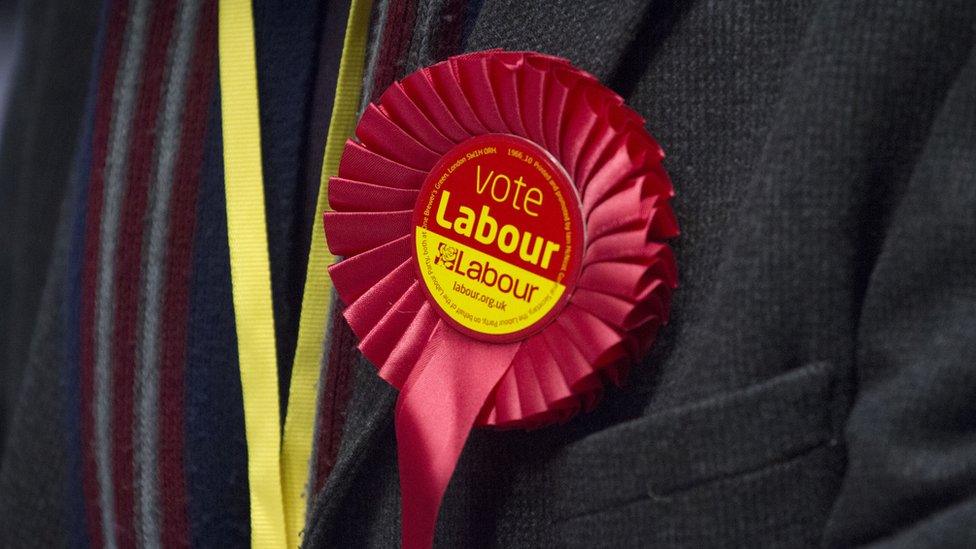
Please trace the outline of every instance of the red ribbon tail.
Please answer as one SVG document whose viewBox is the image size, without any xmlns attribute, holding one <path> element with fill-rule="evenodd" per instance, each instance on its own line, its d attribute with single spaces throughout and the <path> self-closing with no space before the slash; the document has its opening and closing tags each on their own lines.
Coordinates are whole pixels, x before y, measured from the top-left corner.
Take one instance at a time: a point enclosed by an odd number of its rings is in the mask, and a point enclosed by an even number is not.
<svg viewBox="0 0 976 549">
<path fill-rule="evenodd" d="M 490 345 L 470 339 L 441 322 L 431 335 L 428 345 L 401 391 L 397 402 L 395 421 L 402 506 L 402 548 L 407 549 L 425 549 L 431 547 L 440 504 L 468 436 L 480 411 L 493 390 L 510 365 L 520 343 Z"/>
</svg>

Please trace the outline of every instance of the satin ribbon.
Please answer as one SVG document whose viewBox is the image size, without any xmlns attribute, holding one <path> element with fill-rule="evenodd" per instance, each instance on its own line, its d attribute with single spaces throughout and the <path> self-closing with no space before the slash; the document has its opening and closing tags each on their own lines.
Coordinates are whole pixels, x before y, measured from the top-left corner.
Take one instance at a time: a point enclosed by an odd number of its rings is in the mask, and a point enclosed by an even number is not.
<svg viewBox="0 0 976 549">
<path fill-rule="evenodd" d="M 371 0 L 352 0 L 340 63 L 334 106 L 325 148 L 323 166 L 309 254 L 284 433 L 279 426 L 278 377 L 266 225 L 252 7 L 250 0 L 220 0 L 218 21 L 224 169 L 231 272 L 248 453 L 248 471 L 252 547 L 298 547 L 308 499 L 307 484 L 312 446 L 320 364 L 331 297 L 331 285 L 326 268 L 333 260 L 322 238 L 322 214 L 327 208 L 327 182 L 335 174 L 345 139 L 352 134 L 359 102 L 367 34 L 372 4 Z"/>
<path fill-rule="evenodd" d="M 432 334 L 428 345 L 400 393 L 396 405 L 395 424 L 398 452 L 398 463 L 402 496 L 402 537 L 404 549 L 431 548 L 440 504 L 470 431 L 489 395 L 510 365 L 520 343 L 489 345 L 468 338 L 441 321 Z"/>
</svg>

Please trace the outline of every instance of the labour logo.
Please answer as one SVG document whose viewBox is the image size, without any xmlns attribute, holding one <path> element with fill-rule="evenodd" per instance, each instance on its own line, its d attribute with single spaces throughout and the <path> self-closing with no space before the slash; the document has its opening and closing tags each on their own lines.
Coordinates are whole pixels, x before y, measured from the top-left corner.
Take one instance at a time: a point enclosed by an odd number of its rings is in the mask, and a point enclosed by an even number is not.
<svg viewBox="0 0 976 549">
<path fill-rule="evenodd" d="M 452 271 L 458 258 L 458 251 L 455 247 L 446 245 L 445 243 L 440 243 L 438 246 L 437 254 L 434 260 L 434 264 L 443 264 L 444 267 Z"/>
</svg>

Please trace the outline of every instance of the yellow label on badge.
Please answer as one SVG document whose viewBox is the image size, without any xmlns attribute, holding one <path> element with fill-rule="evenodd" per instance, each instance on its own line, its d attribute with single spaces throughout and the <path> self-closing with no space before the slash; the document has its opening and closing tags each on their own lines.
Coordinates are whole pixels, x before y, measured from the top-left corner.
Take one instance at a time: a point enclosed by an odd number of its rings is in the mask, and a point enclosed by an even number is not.
<svg viewBox="0 0 976 549">
<path fill-rule="evenodd" d="M 422 262 L 420 268 L 422 279 L 435 302 L 457 323 L 475 332 L 493 335 L 509 334 L 533 325 L 542 319 L 562 297 L 566 289 L 564 285 L 557 283 L 456 241 L 418 227 L 416 231 L 416 242 Z"/>
</svg>

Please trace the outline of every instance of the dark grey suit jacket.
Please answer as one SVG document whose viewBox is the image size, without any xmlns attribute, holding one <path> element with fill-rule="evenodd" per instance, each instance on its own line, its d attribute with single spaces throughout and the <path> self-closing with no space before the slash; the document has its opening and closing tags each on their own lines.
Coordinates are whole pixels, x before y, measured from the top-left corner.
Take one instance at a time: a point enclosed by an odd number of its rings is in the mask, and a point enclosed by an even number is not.
<svg viewBox="0 0 976 549">
<path fill-rule="evenodd" d="M 961 0 L 548 1 L 487 0 L 467 44 L 470 50 L 498 47 L 535 50 L 564 56 L 600 77 L 627 98 L 668 153 L 682 235 L 674 242 L 681 276 L 671 323 L 623 390 L 610 390 L 599 408 L 564 425 L 529 433 L 477 431 L 470 438 L 441 508 L 437 547 L 844 546 L 877 542 L 887 546 L 976 546 L 976 56 L 973 52 L 976 2 Z M 305 540 L 308 547 L 393 547 L 399 543 L 399 493 L 391 406 L 397 396 L 365 362 L 359 369 L 338 464 L 315 503 Z"/>
</svg>

